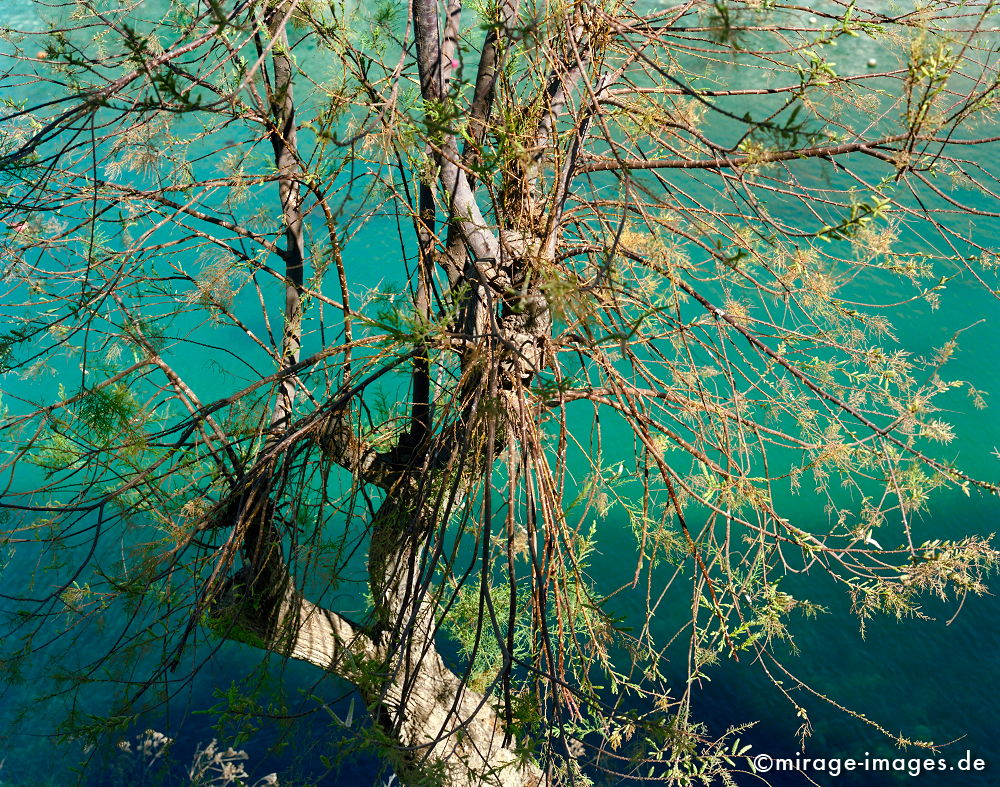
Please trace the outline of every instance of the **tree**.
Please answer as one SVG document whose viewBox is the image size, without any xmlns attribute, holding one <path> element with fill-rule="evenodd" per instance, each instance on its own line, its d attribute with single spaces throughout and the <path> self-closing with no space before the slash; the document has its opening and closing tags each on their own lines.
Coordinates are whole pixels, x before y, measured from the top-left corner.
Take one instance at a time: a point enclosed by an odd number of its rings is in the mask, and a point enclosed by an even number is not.
<svg viewBox="0 0 1000 787">
<path fill-rule="evenodd" d="M 824 572 L 846 590 L 859 616 L 919 614 L 920 594 L 977 594 L 998 556 L 986 537 L 920 541 L 911 524 L 937 487 L 998 491 L 953 462 L 952 427 L 936 414 L 957 387 L 982 400 L 975 387 L 942 376 L 957 340 L 918 358 L 896 340 L 892 323 L 960 277 L 995 289 L 996 258 L 976 226 L 999 216 L 989 157 L 998 103 L 993 4 L 931 0 L 897 13 L 834 1 L 815 9 L 773 2 L 682 3 L 658 8 L 615 1 L 353 4 L 287 0 L 189 3 L 80 0 L 52 10 L 43 32 L 8 31 L 2 156 L 6 333 L 3 337 L 6 540 L 45 580 L 4 594 L 13 609 L 4 659 L 11 669 L 56 648 L 70 694 L 155 646 L 158 656 L 147 674 L 123 673 L 120 704 L 101 724 L 70 718 L 77 734 L 109 735 L 181 689 L 208 651 L 233 640 L 331 672 L 353 685 L 371 716 L 370 735 L 403 783 L 530 785 L 580 781 L 597 771 L 689 783 L 748 769 L 735 728 L 712 738 L 690 713 L 691 692 L 715 660 L 729 657 L 775 670 L 791 612 L 818 610 L 779 584 L 788 570 Z M 634 552 L 614 589 L 593 580 L 602 534 L 593 523 L 618 518 L 634 530 Z M 660 614 L 686 598 L 687 684 L 670 686 Z M 120 621 L 106 651 L 71 658 L 76 640 L 104 620 Z M 833 46 L 854 39 L 875 43 L 880 58 L 838 71 Z M 790 521 L 781 504 L 800 485 L 818 494 L 815 520 Z M 615 611 L 633 594 L 643 613 L 635 629 Z M 59 381 L 40 392 L 28 381 L 40 374 Z"/>
</svg>

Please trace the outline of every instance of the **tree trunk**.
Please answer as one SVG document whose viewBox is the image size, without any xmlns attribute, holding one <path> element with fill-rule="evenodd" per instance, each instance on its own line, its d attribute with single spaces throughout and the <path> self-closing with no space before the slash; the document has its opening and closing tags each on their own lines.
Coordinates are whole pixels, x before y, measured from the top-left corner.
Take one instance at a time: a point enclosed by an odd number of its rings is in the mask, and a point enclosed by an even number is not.
<svg viewBox="0 0 1000 787">
<path fill-rule="evenodd" d="M 544 343 L 551 329 L 547 302 L 525 271 L 526 240 L 517 233 L 493 233 L 481 212 L 452 135 L 445 145 L 448 155 L 438 157 L 450 231 L 458 232 L 475 262 L 455 258 L 450 276 L 471 284 L 473 294 L 467 301 L 469 347 L 463 348 L 463 415 L 432 433 L 427 347 L 415 353 L 411 429 L 391 452 L 379 456 L 358 441 L 344 412 L 335 409 L 311 419 L 312 434 L 326 455 L 366 482 L 384 487 L 387 497 L 370 524 L 369 571 L 375 614 L 371 627 L 364 628 L 303 598 L 283 557 L 281 526 L 274 520 L 281 458 L 274 453 L 282 435 L 290 433 L 297 378 L 288 376 L 278 393 L 268 442 L 247 487 L 234 493 L 219 507 L 218 522 L 231 526 L 245 565 L 212 596 L 212 624 L 221 635 L 319 666 L 355 684 L 384 737 L 395 773 L 409 785 L 532 787 L 548 782 L 544 773 L 529 756 L 520 754 L 491 703 L 446 666 L 435 645 L 436 605 L 428 596 L 426 552 L 451 507 L 474 481 L 488 478 L 497 445 L 503 442 L 522 389 L 544 364 Z M 267 92 L 285 235 L 286 303 L 281 353 L 284 366 L 298 361 L 302 327 L 302 292 L 305 255 L 292 83 L 293 69 L 284 25 L 292 7 L 283 0 L 265 5 L 274 82 Z M 430 102 L 444 99 L 461 4 L 455 1 L 450 8 L 442 48 L 437 27 L 437 5 L 429 0 L 415 0 L 414 9 L 423 95 Z M 420 187 L 421 276 L 418 289 L 418 313 L 429 320 L 432 263 L 438 257 L 433 240 L 436 206 L 432 187 Z M 492 64 L 479 75 L 477 119 L 484 123 L 495 77 Z M 500 417 L 477 414 L 485 380 L 482 368 L 490 368 L 490 390 L 502 400 Z M 504 3 L 505 18 L 513 14 L 513 4 Z M 512 283 L 520 293 L 508 298 Z"/>
<path fill-rule="evenodd" d="M 418 563 L 412 548 L 375 550 L 373 558 L 386 572 L 381 583 L 372 577 L 386 615 L 392 607 L 391 623 L 368 631 L 302 597 L 294 588 L 286 567 L 273 561 L 267 583 L 245 568 L 230 581 L 213 609 L 214 629 L 223 636 L 313 664 L 338 675 L 355 684 L 380 731 L 388 738 L 388 752 L 395 774 L 407 785 L 441 785 L 445 787 L 533 787 L 547 783 L 544 773 L 527 754 L 518 754 L 493 706 L 445 665 L 434 643 L 434 604 L 420 597 Z M 399 522 L 399 506 L 394 500 L 389 513 Z M 393 575 L 400 570 L 412 581 Z M 413 540 L 395 541 L 397 547 Z M 386 518 L 384 527 L 394 527 Z"/>
</svg>

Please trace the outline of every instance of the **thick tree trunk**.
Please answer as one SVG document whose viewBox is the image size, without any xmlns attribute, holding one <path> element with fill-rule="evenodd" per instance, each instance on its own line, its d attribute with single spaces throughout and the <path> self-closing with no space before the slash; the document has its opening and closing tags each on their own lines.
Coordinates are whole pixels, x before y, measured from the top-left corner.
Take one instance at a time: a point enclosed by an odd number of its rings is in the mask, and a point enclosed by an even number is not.
<svg viewBox="0 0 1000 787">
<path fill-rule="evenodd" d="M 398 767 L 398 774 L 407 784 L 429 784 L 510 787 L 532 787 L 545 783 L 544 774 L 527 755 L 519 755 L 511 744 L 506 744 L 504 727 L 495 710 L 482 695 L 464 685 L 463 681 L 447 667 L 432 644 L 424 642 L 420 657 L 398 671 L 392 682 L 376 697 L 369 698 L 369 706 L 380 710 L 386 719 L 382 724 L 390 729 L 406 752 Z"/>
<path fill-rule="evenodd" d="M 433 642 L 431 604 L 420 604 L 407 636 L 401 638 L 371 634 L 337 614 L 308 601 L 294 590 L 285 569 L 273 590 L 279 595 L 262 598 L 246 592 L 248 587 L 261 585 L 259 580 L 239 572 L 212 610 L 216 629 L 223 636 L 310 663 L 341 676 L 356 685 L 378 727 L 386 737 L 394 771 L 405 784 L 450 787 L 534 787 L 547 783 L 544 773 L 528 755 L 516 752 L 515 743 L 507 741 L 504 726 L 494 707 L 479 693 L 467 687 L 458 675 L 446 666 Z"/>
<path fill-rule="evenodd" d="M 212 608 L 213 628 L 221 635 L 288 657 L 303 660 L 342 677 L 355 684 L 385 741 L 384 749 L 403 784 L 451 787 L 533 787 L 548 783 L 544 773 L 527 754 L 519 754 L 496 710 L 481 693 L 471 689 L 444 662 L 436 646 L 435 601 L 428 595 L 422 556 L 435 525 L 446 514 L 427 502 L 428 489 L 415 480 L 416 472 L 395 471 L 384 502 L 372 520 L 369 568 L 375 613 L 372 625 L 363 627 L 302 597 L 283 558 L 267 483 L 249 491 L 220 514 L 246 533 L 243 565 L 218 594 Z M 352 456 L 369 452 L 355 440 L 334 440 L 329 445 L 344 447 Z M 265 478 L 274 478 L 276 467 L 261 472 Z M 466 490 L 452 489 L 451 500 Z M 327 439 L 333 426 L 323 423 Z"/>
<path fill-rule="evenodd" d="M 369 570 L 376 619 L 379 662 L 388 670 L 385 681 L 365 699 L 377 721 L 401 746 L 397 772 L 407 784 L 482 785 L 538 785 L 544 782 L 542 771 L 526 756 L 519 756 L 508 740 L 498 714 L 483 695 L 473 690 L 445 664 L 435 645 L 436 604 L 426 579 L 425 546 L 432 541 L 433 530 L 450 512 L 436 503 L 438 496 L 428 489 L 427 476 L 419 480 L 407 471 L 387 493 L 386 499 L 373 520 L 369 556 Z M 461 483 L 440 498 L 453 500 L 465 490 Z M 456 447 L 448 445 L 448 455 L 453 457 Z"/>
<path fill-rule="evenodd" d="M 220 517 L 234 528 L 233 542 L 240 544 L 244 566 L 215 596 L 212 613 L 219 634 L 319 666 L 355 683 L 384 738 L 395 771 L 405 784 L 453 787 L 537 787 L 548 779 L 531 757 L 520 753 L 488 699 L 470 688 L 444 662 L 435 645 L 436 604 L 428 597 L 424 554 L 449 509 L 474 479 L 488 477 L 497 444 L 502 444 L 523 388 L 544 364 L 544 346 L 551 329 L 547 302 L 528 272 L 529 242 L 519 231 L 491 229 L 478 204 L 453 136 L 449 136 L 438 159 L 449 229 L 461 234 L 462 250 L 451 263 L 450 278 L 467 280 L 474 293 L 462 366 L 466 373 L 462 416 L 432 433 L 427 352 L 416 352 L 411 430 L 393 451 L 379 456 L 358 441 L 344 412 L 336 411 L 315 419 L 313 435 L 327 456 L 351 471 L 360 480 L 386 488 L 385 502 L 372 520 L 369 553 L 370 584 L 376 612 L 370 628 L 360 627 L 300 595 L 282 553 L 282 536 L 274 511 L 280 456 L 263 457 L 254 483 L 220 509 Z M 301 299 L 305 256 L 292 84 L 293 67 L 284 26 L 291 7 L 285 0 L 273 0 L 265 6 L 274 82 L 267 91 L 285 234 L 286 303 L 281 353 L 286 366 L 298 360 L 302 328 Z M 451 2 L 442 38 L 434 0 L 413 1 L 423 96 L 428 102 L 444 101 L 457 33 L 460 1 Z M 433 188 L 422 187 L 420 204 L 421 272 L 417 311 L 429 320 L 436 206 Z M 277 395 L 268 449 L 290 428 L 297 380 L 290 375 Z M 495 64 L 486 64 L 477 80 L 477 121 L 484 124 L 493 90 Z M 476 410 L 483 397 L 484 378 L 506 415 L 488 416 L 489 428 Z M 513 16 L 514 3 L 504 2 L 504 19 Z M 436 476 L 437 492 L 426 479 Z M 467 249 L 475 260 L 461 259 Z"/>
</svg>

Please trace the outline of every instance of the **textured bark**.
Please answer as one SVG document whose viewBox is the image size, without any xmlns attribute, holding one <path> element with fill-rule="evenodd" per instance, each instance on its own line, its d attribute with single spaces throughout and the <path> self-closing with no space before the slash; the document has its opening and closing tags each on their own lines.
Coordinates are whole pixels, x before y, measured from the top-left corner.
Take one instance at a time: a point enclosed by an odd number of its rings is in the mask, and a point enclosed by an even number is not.
<svg viewBox="0 0 1000 787">
<path fill-rule="evenodd" d="M 373 519 L 369 555 L 369 574 L 376 611 L 376 637 L 380 663 L 386 670 L 386 681 L 364 698 L 384 729 L 402 746 L 396 772 L 408 784 L 439 783 L 450 785 L 537 785 L 543 782 L 542 773 L 528 757 L 520 758 L 506 740 L 505 729 L 494 709 L 481 694 L 465 686 L 464 681 L 445 665 L 435 646 L 435 600 L 429 597 L 427 556 L 425 550 L 440 519 L 448 516 L 447 505 L 443 511 L 425 476 L 403 472 Z M 453 486 L 441 499 L 453 501 L 465 492 L 465 479 L 482 473 L 482 468 L 467 466 L 459 470 Z M 449 473 L 435 470 L 440 479 Z M 456 446 L 447 446 L 448 453 L 454 453 Z"/>
<path fill-rule="evenodd" d="M 282 255 L 285 263 L 285 314 L 281 353 L 283 366 L 294 365 L 300 358 L 305 250 L 301 189 L 302 171 L 298 156 L 293 87 L 293 68 L 286 28 L 286 18 L 291 13 L 292 5 L 283 1 L 270 7 L 264 17 L 271 36 L 271 59 L 274 84 L 268 89 L 272 127 L 269 134 L 279 181 L 279 192 L 286 242 Z M 273 420 L 275 426 L 285 425 L 291 416 L 297 378 L 292 375 L 283 381 Z"/>
<path fill-rule="evenodd" d="M 283 559 L 268 482 L 276 476 L 274 467 L 264 467 L 253 474 L 263 480 L 219 513 L 231 519 L 236 532 L 244 533 L 244 567 L 227 582 L 212 607 L 213 627 L 220 635 L 291 658 L 302 660 L 354 682 L 379 728 L 389 742 L 386 752 L 403 783 L 414 785 L 532 787 L 546 783 L 544 772 L 526 755 L 519 755 L 494 707 L 445 664 L 435 646 L 435 602 L 426 596 L 424 546 L 441 512 L 421 502 L 430 495 L 416 480 L 417 473 L 396 470 L 385 501 L 373 519 L 368 566 L 376 609 L 374 625 L 363 627 L 302 597 Z M 373 465 L 385 462 L 358 461 L 359 455 L 372 456 L 350 434 L 346 419 L 330 419 L 319 423 L 331 452 L 338 447 L 346 452 L 344 463 Z M 464 468 L 472 478 L 483 473 L 481 462 Z M 456 485 L 449 496 L 453 499 L 466 491 Z"/>
<path fill-rule="evenodd" d="M 520 410 L 522 390 L 545 364 L 545 345 L 552 331 L 548 305 L 532 273 L 541 244 L 514 228 L 492 228 L 480 206 L 454 135 L 444 135 L 433 148 L 449 233 L 460 240 L 450 261 L 449 280 L 472 285 L 464 328 L 462 414 L 447 424 L 432 424 L 427 348 L 415 350 L 410 428 L 392 451 L 377 454 L 354 433 L 346 409 L 311 418 L 301 436 L 315 439 L 327 459 L 348 468 L 360 482 L 377 484 L 386 490 L 385 501 L 370 523 L 369 580 L 376 613 L 365 628 L 302 597 L 283 558 L 281 533 L 273 511 L 281 460 L 272 450 L 290 430 L 296 377 L 288 376 L 275 404 L 270 439 L 252 485 L 220 509 L 221 518 L 230 521 L 245 565 L 225 586 L 212 608 L 216 629 L 225 636 L 316 665 L 355 684 L 388 743 L 386 748 L 398 777 L 410 785 L 530 787 L 547 783 L 544 772 L 526 755 L 521 755 L 492 704 L 445 664 L 435 646 L 436 604 L 428 595 L 427 551 L 453 503 L 487 475 Z M 302 328 L 301 295 L 305 256 L 291 63 L 284 26 L 289 6 L 282 2 L 269 5 L 266 15 L 274 80 L 268 89 L 271 129 L 285 230 L 286 307 L 281 355 L 286 366 L 297 362 Z M 439 8 L 434 0 L 414 0 L 413 13 L 423 96 L 429 102 L 446 101 L 462 4 L 451 0 L 442 30 L 439 26 Z M 422 257 L 416 307 L 429 320 L 432 261 L 440 261 L 435 245 L 436 189 L 422 184 L 416 219 Z M 481 139 L 495 84 L 496 56 L 493 43 L 477 78 L 475 119 Z M 506 1 L 502 15 L 509 20 L 516 5 Z"/>
<path fill-rule="evenodd" d="M 526 755 L 520 755 L 507 739 L 501 719 L 483 695 L 465 686 L 463 680 L 446 666 L 433 644 L 433 610 L 430 604 L 417 603 L 417 614 L 403 643 L 389 636 L 376 637 L 341 616 L 307 600 L 295 591 L 286 571 L 273 579 L 277 598 L 268 592 L 262 597 L 246 592 L 249 587 L 260 586 L 259 579 L 239 572 L 213 609 L 216 630 L 223 636 L 307 662 L 345 678 L 357 686 L 376 723 L 393 743 L 392 765 L 405 784 L 438 784 L 448 787 L 533 787 L 547 783 L 543 771 Z"/>
<path fill-rule="evenodd" d="M 382 695 L 368 700 L 384 710 L 391 728 L 407 751 L 406 760 L 400 765 L 399 774 L 408 784 L 438 777 L 443 785 L 488 785 L 500 787 L 534 787 L 545 783 L 544 773 L 526 756 L 520 756 L 511 745 L 505 745 L 504 727 L 496 712 L 482 695 L 464 685 L 462 680 L 445 665 L 435 649 L 427 643 L 410 668 L 401 669 Z"/>
</svg>

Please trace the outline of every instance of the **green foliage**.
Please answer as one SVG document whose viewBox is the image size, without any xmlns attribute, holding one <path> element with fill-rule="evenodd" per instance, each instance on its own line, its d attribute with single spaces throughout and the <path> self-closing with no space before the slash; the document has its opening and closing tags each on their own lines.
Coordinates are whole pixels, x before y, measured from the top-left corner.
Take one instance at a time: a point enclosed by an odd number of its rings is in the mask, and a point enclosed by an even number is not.
<svg viewBox="0 0 1000 787">
<path fill-rule="evenodd" d="M 990 546 L 991 537 L 971 536 L 958 541 L 936 540 L 924 542 L 895 576 L 888 574 L 874 579 L 849 581 L 853 607 L 861 622 L 862 634 L 868 621 L 877 613 L 892 615 L 898 619 L 905 617 L 924 617 L 920 610 L 920 596 L 930 593 L 945 601 L 952 594 L 961 598 L 968 594 L 981 595 L 987 591 L 984 582 L 985 575 L 996 568 L 1000 560 L 1000 553 Z"/>
<path fill-rule="evenodd" d="M 498 621 L 507 621 L 509 616 L 510 597 L 509 586 L 498 585 L 483 590 L 479 581 L 467 582 L 457 589 L 454 601 L 440 620 L 445 630 L 458 644 L 460 657 L 469 664 L 467 681 L 470 687 L 481 692 L 493 686 L 503 664 L 503 655 L 499 643 L 506 640 L 506 631 L 494 631 L 485 610 L 483 594 L 490 594 L 490 606 Z M 525 632 L 521 631 L 514 635 L 523 649 Z"/>
<path fill-rule="evenodd" d="M 260 666 L 239 681 L 231 681 L 227 688 L 217 688 L 212 694 L 218 702 L 210 708 L 199 712 L 210 716 L 214 721 L 213 727 L 221 739 L 230 741 L 231 746 L 240 747 L 253 738 L 260 728 L 262 717 L 279 718 L 288 716 L 289 710 L 281 691 L 276 685 L 265 666 Z"/>
</svg>

